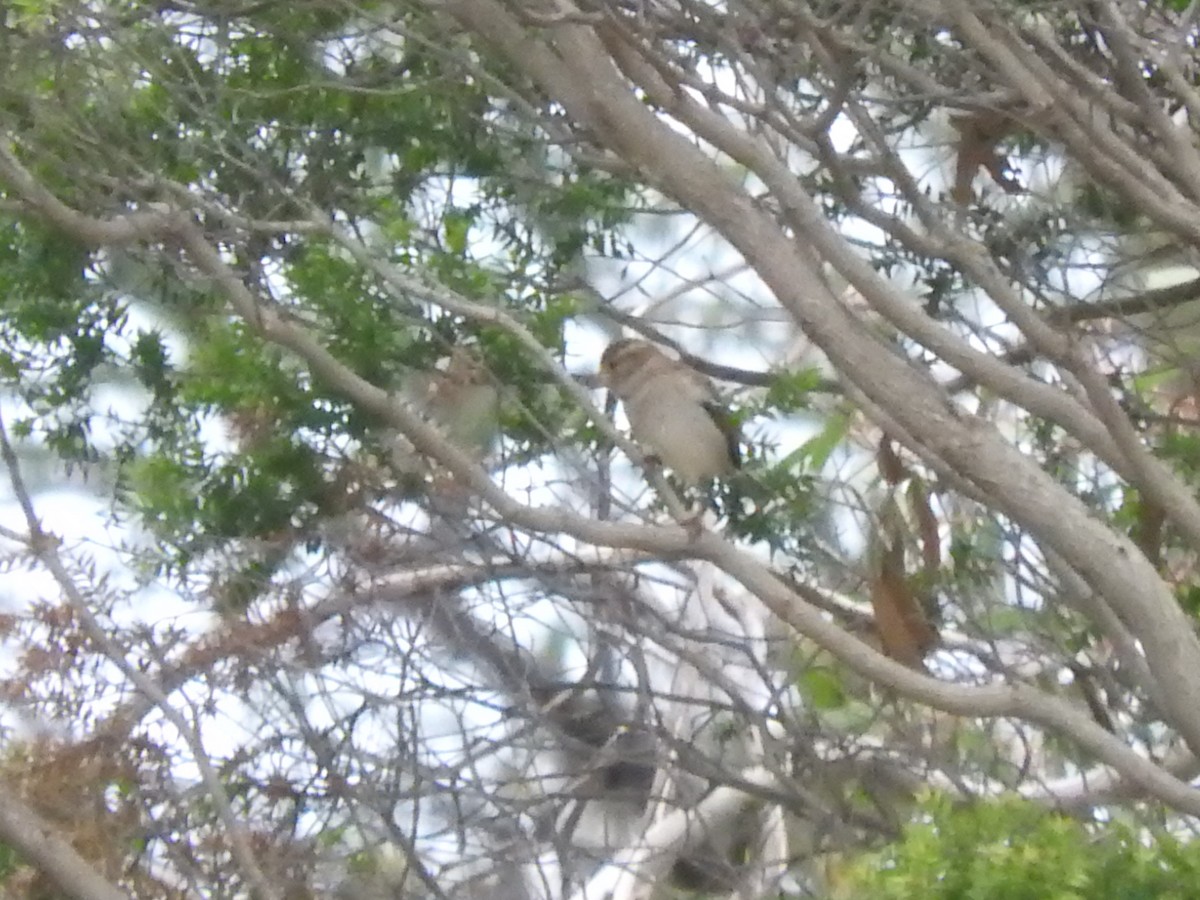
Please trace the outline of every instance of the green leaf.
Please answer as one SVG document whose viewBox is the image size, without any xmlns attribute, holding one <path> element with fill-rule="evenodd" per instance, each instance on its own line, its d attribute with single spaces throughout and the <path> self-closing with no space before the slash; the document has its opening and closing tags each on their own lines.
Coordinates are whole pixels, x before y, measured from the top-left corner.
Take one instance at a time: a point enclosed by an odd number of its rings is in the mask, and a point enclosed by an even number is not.
<svg viewBox="0 0 1200 900">
<path fill-rule="evenodd" d="M 451 252 L 457 256 L 462 256 L 466 255 L 472 221 L 472 217 L 464 213 L 456 211 L 445 216 L 443 222 L 446 243 Z"/>
<path fill-rule="evenodd" d="M 820 387 L 823 381 L 820 371 L 814 368 L 780 373 L 774 377 L 768 389 L 764 404 L 765 408 L 784 413 L 789 413 L 810 408 L 810 394 Z"/>
<path fill-rule="evenodd" d="M 807 441 L 785 459 L 786 464 L 802 463 L 804 468 L 818 473 L 828 461 L 833 452 L 845 441 L 849 428 L 850 416 L 842 411 L 829 417 L 820 433 Z"/>
<path fill-rule="evenodd" d="M 818 710 L 827 710 L 843 707 L 848 700 L 840 678 L 832 669 L 819 666 L 812 666 L 805 670 L 800 677 L 800 687 L 809 705 Z"/>
</svg>

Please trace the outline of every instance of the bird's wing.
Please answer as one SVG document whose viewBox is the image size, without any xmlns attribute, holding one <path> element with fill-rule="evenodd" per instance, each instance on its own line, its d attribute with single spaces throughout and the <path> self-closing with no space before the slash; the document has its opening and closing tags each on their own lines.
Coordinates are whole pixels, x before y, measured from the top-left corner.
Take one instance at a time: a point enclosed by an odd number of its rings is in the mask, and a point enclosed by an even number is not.
<svg viewBox="0 0 1200 900">
<path fill-rule="evenodd" d="M 740 466 L 742 459 L 739 428 L 723 399 L 709 378 L 683 363 L 673 363 L 672 380 L 676 382 L 675 389 L 682 390 L 686 398 L 698 403 L 715 423 L 725 438 L 730 457 L 736 465 Z"/>
<path fill-rule="evenodd" d="M 740 467 L 742 462 L 741 434 L 738 423 L 727 407 L 717 399 L 711 399 L 701 404 L 705 411 L 713 420 L 725 438 L 730 457 L 736 467 Z"/>
</svg>

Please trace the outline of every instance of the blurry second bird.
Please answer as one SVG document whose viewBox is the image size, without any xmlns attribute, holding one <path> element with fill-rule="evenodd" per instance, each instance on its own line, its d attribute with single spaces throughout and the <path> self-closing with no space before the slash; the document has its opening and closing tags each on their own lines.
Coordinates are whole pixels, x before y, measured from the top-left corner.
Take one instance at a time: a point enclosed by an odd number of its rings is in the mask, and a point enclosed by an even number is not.
<svg viewBox="0 0 1200 900">
<path fill-rule="evenodd" d="M 476 462 L 482 462 L 492 449 L 499 432 L 500 391 L 475 353 L 468 348 L 458 347 L 452 353 L 444 368 L 415 373 L 405 381 L 403 396 L 440 429 L 455 447 Z M 418 472 L 427 470 L 418 461 L 414 450 L 405 439 L 397 446 L 394 462 L 402 472 Z"/>
</svg>

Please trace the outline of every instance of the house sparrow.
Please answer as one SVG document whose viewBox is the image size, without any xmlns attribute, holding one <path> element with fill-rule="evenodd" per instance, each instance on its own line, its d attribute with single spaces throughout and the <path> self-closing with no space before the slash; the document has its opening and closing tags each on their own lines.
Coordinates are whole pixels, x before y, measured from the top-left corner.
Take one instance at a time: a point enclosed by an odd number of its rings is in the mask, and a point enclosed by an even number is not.
<svg viewBox="0 0 1200 900">
<path fill-rule="evenodd" d="M 634 439 L 687 483 L 693 485 L 733 472 L 740 464 L 739 436 L 735 425 L 721 405 L 712 384 L 703 376 L 682 362 L 670 358 L 651 343 L 638 339 L 622 339 L 614 342 L 603 353 L 600 363 L 600 380 L 622 401 Z"/>
<path fill-rule="evenodd" d="M 402 395 L 441 430 L 458 449 L 476 461 L 483 461 L 491 451 L 499 433 L 500 391 L 473 350 L 462 346 L 455 348 L 443 366 L 429 371 L 412 373 L 404 383 Z M 398 439 L 392 461 L 399 471 L 410 474 L 420 474 L 427 471 L 427 464 L 421 460 L 406 439 Z"/>
<path fill-rule="evenodd" d="M 483 459 L 492 448 L 499 431 L 500 392 L 476 353 L 460 345 L 453 350 L 444 369 L 420 375 L 413 386 L 417 403 L 461 450 L 478 460 Z"/>
</svg>

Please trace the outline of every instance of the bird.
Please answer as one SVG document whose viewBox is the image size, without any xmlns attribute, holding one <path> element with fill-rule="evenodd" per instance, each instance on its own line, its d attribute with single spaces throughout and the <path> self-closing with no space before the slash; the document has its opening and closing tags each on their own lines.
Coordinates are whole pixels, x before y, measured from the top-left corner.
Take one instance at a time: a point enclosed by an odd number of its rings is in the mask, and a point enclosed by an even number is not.
<svg viewBox="0 0 1200 900">
<path fill-rule="evenodd" d="M 490 455 L 499 434 L 501 398 L 500 392 L 476 351 L 468 346 L 458 346 L 438 368 L 410 372 L 401 390 L 401 396 L 445 435 L 454 446 L 474 462 L 483 462 Z M 430 469 L 428 462 L 422 459 L 405 437 L 392 433 L 393 450 L 392 465 L 402 475 L 423 477 Z"/>
<path fill-rule="evenodd" d="M 496 441 L 499 431 L 500 392 L 477 353 L 460 345 L 454 349 L 444 369 L 422 374 L 413 386 L 418 404 L 460 449 L 477 461 L 486 457 Z"/>
<path fill-rule="evenodd" d="M 697 486 L 716 478 L 732 475 L 741 465 L 740 437 L 735 422 L 722 405 L 714 387 L 708 379 L 684 363 L 670 357 L 649 341 L 629 338 L 614 341 L 602 353 L 599 372 L 600 381 L 621 400 L 635 441 L 688 485 Z"/>
</svg>

